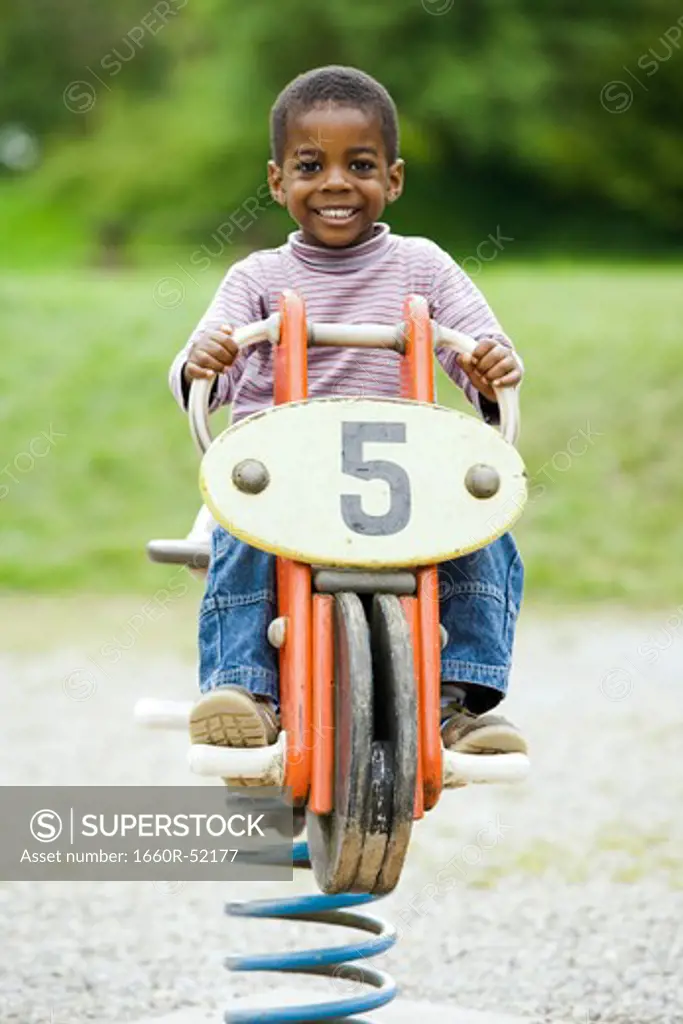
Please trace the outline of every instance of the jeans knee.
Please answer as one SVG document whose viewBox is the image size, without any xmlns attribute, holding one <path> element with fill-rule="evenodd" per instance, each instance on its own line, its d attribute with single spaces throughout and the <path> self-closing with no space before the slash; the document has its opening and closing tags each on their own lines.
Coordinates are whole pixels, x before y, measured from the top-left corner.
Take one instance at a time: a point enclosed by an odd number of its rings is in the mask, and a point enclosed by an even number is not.
<svg viewBox="0 0 683 1024">
<path fill-rule="evenodd" d="M 505 631 L 506 643 L 512 647 L 517 621 L 521 607 L 524 578 L 524 567 L 519 553 L 516 551 L 510 563 L 508 572 L 506 592 L 506 604 Z"/>
<path fill-rule="evenodd" d="M 514 609 L 515 614 L 518 614 L 521 606 L 524 581 L 524 568 L 523 563 L 518 551 L 515 549 L 508 568 L 506 592 L 507 604 Z"/>
<path fill-rule="evenodd" d="M 242 595 L 247 596 L 256 592 L 267 592 L 275 601 L 275 556 L 253 547 L 235 537 L 221 527 L 216 527 L 212 536 L 210 561 L 207 576 L 206 594 L 210 596 L 223 597 L 228 594 L 237 596 Z"/>
<path fill-rule="evenodd" d="M 440 564 L 439 568 L 440 586 L 443 590 L 450 589 L 455 591 L 460 582 L 479 582 L 485 584 L 493 584 L 501 594 L 505 593 L 507 580 L 511 567 L 521 562 L 517 546 L 511 534 L 506 533 L 489 544 L 473 552 Z"/>
<path fill-rule="evenodd" d="M 489 545 L 461 559 L 455 559 L 439 566 L 440 618 L 449 635 L 449 641 L 441 659 L 449 664 L 457 661 L 492 666 L 497 670 L 509 666 L 523 587 L 523 565 L 514 540 L 509 534 L 505 534 Z"/>
<path fill-rule="evenodd" d="M 267 639 L 267 629 L 274 615 L 274 603 L 266 590 L 249 594 L 214 596 L 205 596 L 201 606 L 199 623 L 200 679 L 203 683 L 217 673 L 250 673 L 267 677 L 277 677 L 277 655 Z"/>
</svg>

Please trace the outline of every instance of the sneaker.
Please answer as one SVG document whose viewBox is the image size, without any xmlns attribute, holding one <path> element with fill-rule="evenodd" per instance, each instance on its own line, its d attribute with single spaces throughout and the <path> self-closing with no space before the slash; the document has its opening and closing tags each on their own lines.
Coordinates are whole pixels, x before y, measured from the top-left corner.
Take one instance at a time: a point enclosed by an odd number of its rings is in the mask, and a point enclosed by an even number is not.
<svg viewBox="0 0 683 1024">
<path fill-rule="evenodd" d="M 265 746 L 275 743 L 280 729 L 279 718 L 271 701 L 267 698 L 257 697 L 245 688 L 238 686 L 225 686 L 202 695 L 192 709 L 189 722 L 190 735 L 192 744 L 206 744 L 239 748 Z"/>
<path fill-rule="evenodd" d="M 515 725 L 501 715 L 490 713 L 485 713 L 478 716 L 469 711 L 457 702 L 451 702 L 442 709 L 441 735 L 444 747 L 451 751 L 472 755 L 518 753 L 527 754 L 528 750 L 526 741 Z"/>
</svg>

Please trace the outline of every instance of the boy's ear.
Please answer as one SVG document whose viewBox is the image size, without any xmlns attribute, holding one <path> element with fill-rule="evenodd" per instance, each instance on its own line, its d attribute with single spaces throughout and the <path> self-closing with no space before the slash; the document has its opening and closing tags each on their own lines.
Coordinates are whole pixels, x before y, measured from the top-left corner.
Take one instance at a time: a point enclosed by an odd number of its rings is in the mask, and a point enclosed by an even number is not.
<svg viewBox="0 0 683 1024">
<path fill-rule="evenodd" d="M 283 187 L 283 169 L 274 161 L 269 159 L 267 167 L 267 179 L 271 195 L 275 201 L 282 206 L 286 206 L 286 200 L 285 191 Z"/>
<path fill-rule="evenodd" d="M 403 191 L 404 183 L 404 173 L 405 165 L 403 159 L 398 159 L 389 167 L 388 174 L 388 183 L 386 191 L 386 199 L 388 203 L 392 203 L 400 197 Z"/>
</svg>

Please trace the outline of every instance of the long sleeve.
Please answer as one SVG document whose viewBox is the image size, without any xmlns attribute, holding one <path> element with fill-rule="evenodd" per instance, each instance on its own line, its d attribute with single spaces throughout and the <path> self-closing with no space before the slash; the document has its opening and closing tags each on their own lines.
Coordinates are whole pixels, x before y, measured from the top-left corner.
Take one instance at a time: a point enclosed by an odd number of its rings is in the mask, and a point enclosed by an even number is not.
<svg viewBox="0 0 683 1024">
<path fill-rule="evenodd" d="M 434 284 L 429 298 L 431 315 L 437 323 L 468 335 L 476 340 L 495 340 L 514 350 L 512 342 L 504 332 L 483 295 L 470 278 L 447 253 L 435 246 Z M 451 380 L 463 390 L 468 399 L 484 418 L 494 422 L 498 422 L 498 407 L 479 393 L 456 361 L 456 353 L 451 350 L 441 350 L 436 354 L 439 362 Z"/>
<path fill-rule="evenodd" d="M 172 392 L 181 409 L 187 410 L 187 389 L 183 384 L 183 370 L 190 348 L 197 339 L 208 330 L 217 328 L 224 324 L 239 327 L 261 319 L 266 315 L 260 289 L 251 273 L 254 257 L 250 257 L 232 266 L 225 275 L 209 307 L 186 343 L 174 359 L 169 372 L 169 384 Z M 231 367 L 217 377 L 212 393 L 211 410 L 232 402 L 236 389 L 243 374 L 249 353 L 239 355 Z"/>
</svg>

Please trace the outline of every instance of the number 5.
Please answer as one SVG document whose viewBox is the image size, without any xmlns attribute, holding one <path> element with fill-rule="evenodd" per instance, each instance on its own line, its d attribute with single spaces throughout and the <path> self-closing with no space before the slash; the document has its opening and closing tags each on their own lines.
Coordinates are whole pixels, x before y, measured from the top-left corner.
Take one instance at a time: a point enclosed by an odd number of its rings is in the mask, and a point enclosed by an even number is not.
<svg viewBox="0 0 683 1024">
<path fill-rule="evenodd" d="M 341 512 L 345 524 L 356 533 L 372 536 L 388 536 L 402 531 L 409 521 L 411 513 L 411 501 L 410 480 L 405 470 L 396 463 L 385 460 L 364 460 L 363 455 L 364 442 L 406 443 L 406 423 L 358 422 L 342 422 L 342 473 L 366 481 L 381 479 L 389 485 L 390 499 L 388 512 L 380 515 L 372 515 L 363 511 L 360 495 L 354 494 L 341 494 Z"/>
</svg>

